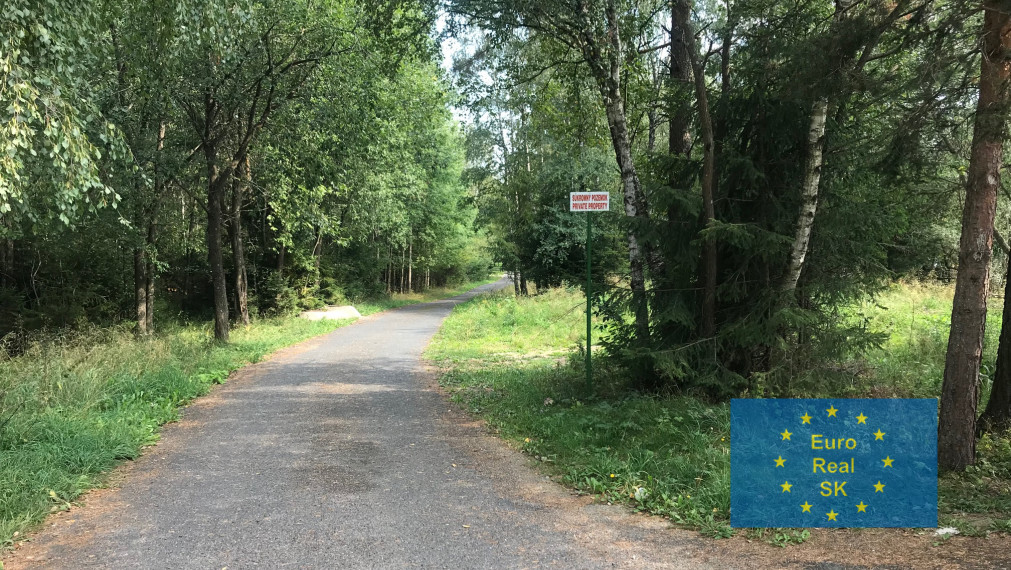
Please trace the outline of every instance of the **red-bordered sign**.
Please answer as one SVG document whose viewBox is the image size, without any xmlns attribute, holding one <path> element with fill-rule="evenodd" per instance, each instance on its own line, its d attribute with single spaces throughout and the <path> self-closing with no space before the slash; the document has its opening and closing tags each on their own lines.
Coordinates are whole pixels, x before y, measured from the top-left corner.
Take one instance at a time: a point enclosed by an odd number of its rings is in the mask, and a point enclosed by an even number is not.
<svg viewBox="0 0 1011 570">
<path fill-rule="evenodd" d="M 596 212 L 609 210 L 609 192 L 570 192 L 570 211 L 577 212 Z"/>
</svg>

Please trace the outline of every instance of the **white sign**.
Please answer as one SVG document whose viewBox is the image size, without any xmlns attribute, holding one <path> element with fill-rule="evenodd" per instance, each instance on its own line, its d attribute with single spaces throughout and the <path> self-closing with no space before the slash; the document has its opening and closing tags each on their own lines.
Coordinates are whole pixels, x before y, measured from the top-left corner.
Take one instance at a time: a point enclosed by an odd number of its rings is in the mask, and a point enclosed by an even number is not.
<svg viewBox="0 0 1011 570">
<path fill-rule="evenodd" d="M 577 212 L 586 212 L 609 211 L 609 192 L 570 192 L 570 211 Z"/>
</svg>

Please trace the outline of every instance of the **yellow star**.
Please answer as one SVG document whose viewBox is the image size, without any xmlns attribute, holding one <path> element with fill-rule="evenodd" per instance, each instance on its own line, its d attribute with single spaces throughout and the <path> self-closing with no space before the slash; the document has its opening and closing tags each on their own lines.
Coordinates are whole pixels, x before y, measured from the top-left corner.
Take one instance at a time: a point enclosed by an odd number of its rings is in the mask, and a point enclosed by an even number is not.
<svg viewBox="0 0 1011 570">
<path fill-rule="evenodd" d="M 812 505 L 811 505 L 805 501 L 805 503 L 801 505 L 802 509 L 802 512 L 810 512 Z"/>
<path fill-rule="evenodd" d="M 833 511 L 835 510 L 830 510 L 830 512 L 825 514 L 828 518 L 828 520 L 835 521 L 838 514 Z"/>
<path fill-rule="evenodd" d="M 828 417 L 837 417 L 835 412 L 839 411 L 831 405 L 829 406 L 831 407 L 826 410 L 828 413 Z"/>
<path fill-rule="evenodd" d="M 874 433 L 876 441 L 877 440 L 882 440 L 883 442 L 883 438 L 886 433 L 887 432 L 883 432 L 879 429 L 878 431 Z"/>
<path fill-rule="evenodd" d="M 791 492 L 790 488 L 791 490 L 792 485 L 787 482 L 784 482 L 781 486 L 783 490 L 782 492 Z"/>
<path fill-rule="evenodd" d="M 858 421 L 858 424 L 866 424 L 866 422 L 867 416 L 866 416 L 861 413 L 861 414 L 856 417 Z"/>
<path fill-rule="evenodd" d="M 868 505 L 866 505 L 861 501 L 862 502 L 857 505 L 856 506 L 859 512 L 866 512 L 866 509 Z"/>
<path fill-rule="evenodd" d="M 885 485 L 880 483 L 880 481 L 878 481 L 878 483 L 874 485 L 875 489 L 875 492 L 883 492 Z"/>
<path fill-rule="evenodd" d="M 783 440 L 790 440 L 790 436 L 793 435 L 788 430 L 784 430 L 781 434 Z"/>
<path fill-rule="evenodd" d="M 809 416 L 805 411 L 805 415 L 801 416 L 802 422 L 804 424 L 810 424 L 811 416 Z"/>
<path fill-rule="evenodd" d="M 773 460 L 776 462 L 776 467 L 784 467 L 785 461 L 780 455 L 777 459 Z"/>
<path fill-rule="evenodd" d="M 882 460 L 884 464 L 884 467 L 892 467 L 892 462 L 895 460 L 890 459 L 890 456 L 886 456 L 886 458 Z"/>
</svg>

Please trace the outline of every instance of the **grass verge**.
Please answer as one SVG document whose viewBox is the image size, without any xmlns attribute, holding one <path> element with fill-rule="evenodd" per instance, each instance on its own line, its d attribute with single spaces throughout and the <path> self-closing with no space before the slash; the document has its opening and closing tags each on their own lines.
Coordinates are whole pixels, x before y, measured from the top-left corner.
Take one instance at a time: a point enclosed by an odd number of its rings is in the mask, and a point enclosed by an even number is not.
<svg viewBox="0 0 1011 570">
<path fill-rule="evenodd" d="M 137 458 L 143 448 L 158 441 L 160 426 L 178 418 L 179 408 L 225 380 L 231 371 L 257 361 L 278 349 L 333 330 L 354 321 L 309 321 L 293 317 L 257 320 L 249 327 L 234 327 L 229 345 L 216 344 L 209 324 L 163 324 L 155 338 L 136 339 L 127 326 L 69 332 L 32 344 L 22 356 L 0 361 L 0 549 L 11 546 L 16 538 L 42 521 L 48 513 L 68 509 L 84 491 L 102 485 L 104 474 L 122 460 Z M 388 299 L 358 305 L 364 315 L 396 307 L 455 295 L 492 279 L 451 288 L 433 289 L 423 294 L 395 295 Z"/>
<path fill-rule="evenodd" d="M 423 292 L 401 293 L 395 293 L 384 299 L 363 301 L 354 305 L 358 311 L 364 316 L 391 309 L 409 305 L 433 301 L 455 296 L 463 293 L 479 286 L 495 282 L 499 279 L 500 275 L 496 274 L 485 279 L 473 281 L 456 286 L 431 288 Z"/>
<path fill-rule="evenodd" d="M 555 290 L 539 296 L 515 299 L 510 292 L 480 297 L 455 309 L 425 354 L 445 370 L 440 382 L 455 400 L 488 422 L 489 427 L 540 463 L 544 469 L 569 486 L 609 502 L 620 502 L 639 510 L 663 516 L 713 537 L 727 537 L 735 532 L 729 526 L 729 407 L 684 396 L 645 396 L 628 393 L 622 371 L 608 368 L 602 358 L 595 367 L 597 390 L 588 398 L 578 345 L 583 342 L 583 298 L 578 291 Z M 979 463 L 964 474 L 946 475 L 939 480 L 939 508 L 942 525 L 958 526 L 963 533 L 976 536 L 1011 530 L 1011 437 L 986 437 L 979 445 Z M 909 330 L 907 320 L 898 319 L 898 328 L 912 331 L 899 336 L 891 329 L 890 343 L 861 362 L 857 396 L 868 396 L 875 386 L 891 387 L 889 394 L 936 397 L 940 385 L 937 379 L 925 376 L 941 370 L 935 360 L 944 356 L 944 350 L 921 350 L 925 339 L 938 339 L 938 320 L 916 315 Z M 860 310 L 879 325 L 896 322 L 897 316 L 909 314 L 906 304 L 889 309 L 886 298 Z M 805 532 L 782 529 L 767 534 L 770 542 L 780 545 L 803 541 Z M 920 300 L 943 314 L 945 296 L 920 290 Z M 912 303 L 898 289 L 892 299 Z M 919 362 L 919 374 L 901 372 Z M 907 347 L 906 343 L 918 343 L 921 349 Z"/>
</svg>

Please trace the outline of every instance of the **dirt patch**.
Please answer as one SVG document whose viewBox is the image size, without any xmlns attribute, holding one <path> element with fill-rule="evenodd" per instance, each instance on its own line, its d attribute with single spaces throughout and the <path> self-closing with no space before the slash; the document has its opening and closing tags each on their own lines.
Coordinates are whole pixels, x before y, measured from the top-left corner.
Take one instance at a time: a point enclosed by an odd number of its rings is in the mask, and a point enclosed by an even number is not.
<svg viewBox="0 0 1011 570">
<path fill-rule="evenodd" d="M 746 558 L 756 564 L 764 567 L 837 568 L 993 569 L 1011 569 L 1011 537 L 996 534 L 986 538 L 953 537 L 944 541 L 936 536 L 933 529 L 810 529 L 811 537 L 803 543 L 781 548 L 768 544 L 764 539 L 749 539 L 743 533 L 731 539 L 719 542 L 721 551 L 730 556 Z"/>
</svg>

